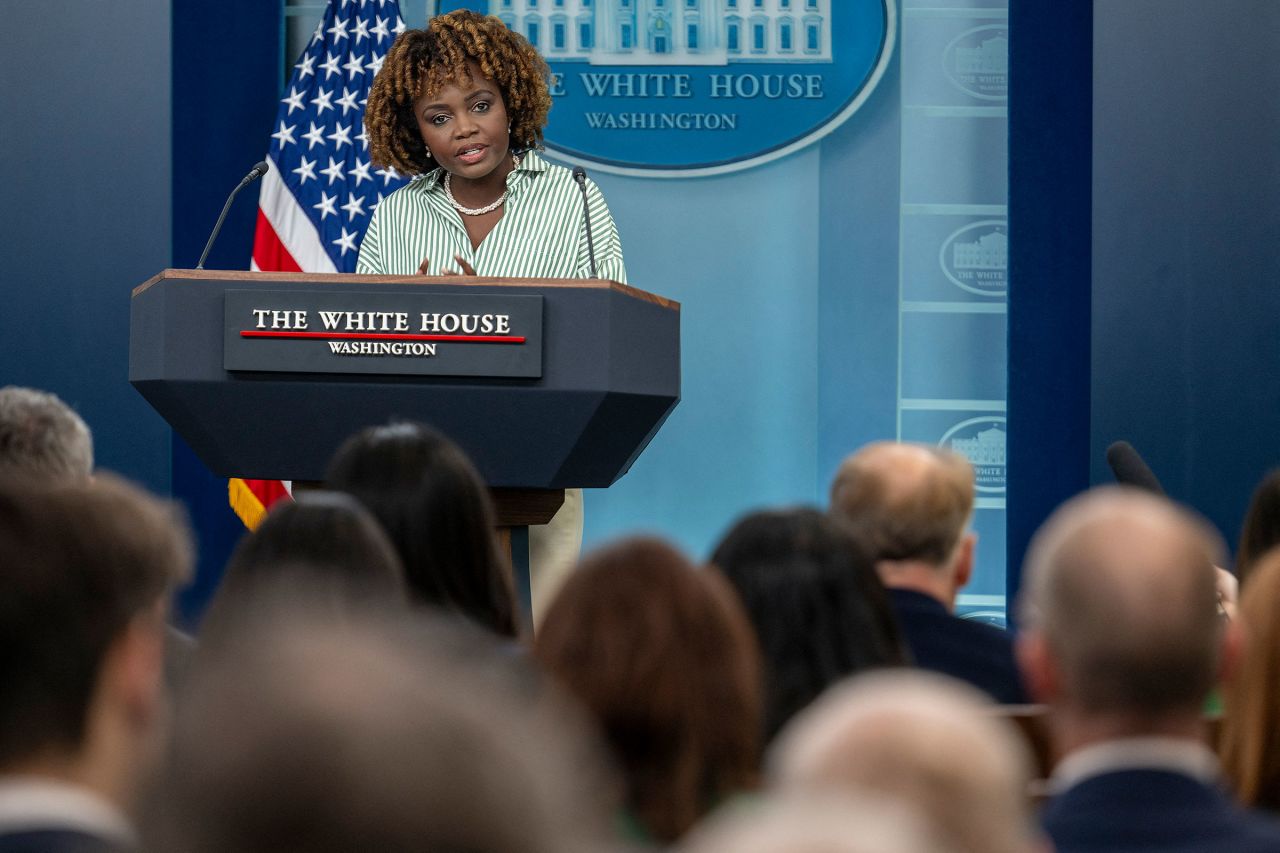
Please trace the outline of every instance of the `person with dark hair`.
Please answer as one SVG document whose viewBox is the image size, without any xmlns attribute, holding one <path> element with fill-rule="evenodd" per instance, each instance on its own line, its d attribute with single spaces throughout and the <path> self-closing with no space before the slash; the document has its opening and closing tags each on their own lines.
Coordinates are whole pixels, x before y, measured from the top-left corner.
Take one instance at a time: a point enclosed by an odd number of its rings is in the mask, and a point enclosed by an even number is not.
<svg viewBox="0 0 1280 853">
<path fill-rule="evenodd" d="M 1236 577 L 1240 584 L 1244 584 L 1251 570 L 1267 551 L 1280 544 L 1280 469 L 1274 469 L 1260 482 L 1253 493 L 1243 524 L 1235 561 Z"/>
<path fill-rule="evenodd" d="M 1241 647 L 1241 627 L 1218 614 L 1215 565 L 1223 549 L 1211 526 L 1163 498 L 1126 488 L 1097 488 L 1062 505 L 1036 534 L 1029 547 L 1018 605 L 1022 630 L 1018 638 L 1018 658 L 1031 696 L 1048 706 L 1050 735 L 1059 761 L 1049 782 L 1051 796 L 1040 817 L 1057 853 L 1110 853 L 1114 851 L 1175 851 L 1189 853 L 1270 853 L 1280 850 L 1280 823 L 1236 807 L 1220 787 L 1218 763 L 1204 741 L 1203 705 L 1216 682 L 1235 667 Z"/>
<path fill-rule="evenodd" d="M 898 626 L 873 564 L 850 535 L 816 509 L 799 509 L 754 512 L 738 521 L 718 544 L 710 560 L 735 587 L 755 628 L 765 662 L 765 736 L 770 741 L 793 716 L 839 679 L 872 668 L 904 665 L 906 661 Z"/>
<path fill-rule="evenodd" d="M 538 152 L 551 103 L 547 65 L 534 47 L 496 17 L 461 10 L 433 17 L 425 29 L 404 31 L 391 47 L 370 90 L 364 119 L 372 162 L 416 178 L 377 204 L 360 247 L 357 273 L 439 275 L 456 271 L 489 277 L 592 278 L 628 281 L 618 231 L 599 187 L 586 177 L 580 185 L 568 169 L 546 162 Z M 534 614 L 541 615 L 578 557 L 583 529 L 581 489 L 568 489 L 564 503 L 550 524 L 530 528 L 530 560 Z"/>
<path fill-rule="evenodd" d="M 664 843 L 674 841 L 720 802 L 758 784 L 761 708 L 759 653 L 747 618 L 730 587 L 715 569 L 698 570 L 679 551 L 656 539 L 631 539 L 588 555 L 553 603 L 536 637 L 535 657 L 596 716 L 626 780 L 628 817 L 634 834 Z"/>
<path fill-rule="evenodd" d="M 328 488 L 353 495 L 378 519 L 398 551 L 412 597 L 418 601 L 454 610 L 499 634 L 515 638 L 518 632 L 515 600 L 510 569 L 500 552 L 496 538 L 494 515 L 487 489 L 463 452 L 447 438 L 423 424 L 404 422 L 365 429 L 345 442 L 330 462 L 326 479 Z"/>
<path fill-rule="evenodd" d="M 917 444 L 884 441 L 871 443 L 842 461 L 831 488 L 830 515 L 848 528 L 871 557 L 886 587 L 915 665 L 966 681 L 1002 703 L 1018 705 L 1027 701 L 1014 658 L 1012 635 L 999 628 L 955 615 L 958 593 L 969 582 L 974 566 L 977 535 L 967 529 L 974 507 L 975 492 L 974 471 L 966 459 L 953 451 Z"/>
<path fill-rule="evenodd" d="M 191 572 L 192 550 L 186 527 L 172 507 L 117 479 L 103 476 L 89 483 L 47 486 L 25 481 L 0 484 L 0 851 L 112 851 L 130 848 L 134 842 L 129 815 L 156 748 L 163 711 L 164 619 L 171 590 Z"/>
<path fill-rule="evenodd" d="M 231 642 L 200 657 L 179 703 L 167 765 L 147 800 L 143 836 L 149 850 L 167 853 L 353 853 L 608 853 L 620 788 L 584 715 L 523 657 L 489 633 L 449 613 L 355 606 L 341 623 L 330 619 L 328 604 L 301 588 L 286 596 L 270 596 Z"/>
<path fill-rule="evenodd" d="M 264 591 L 291 584 L 304 584 L 313 598 L 323 594 L 335 616 L 364 602 L 407 603 L 408 597 L 403 566 L 392 542 L 372 514 L 354 498 L 341 492 L 308 491 L 296 493 L 294 501 L 277 503 L 256 530 L 246 533 L 226 566 L 218 591 L 202 624 L 202 639 L 206 644 L 244 618 L 245 611 L 257 608 Z"/>
</svg>

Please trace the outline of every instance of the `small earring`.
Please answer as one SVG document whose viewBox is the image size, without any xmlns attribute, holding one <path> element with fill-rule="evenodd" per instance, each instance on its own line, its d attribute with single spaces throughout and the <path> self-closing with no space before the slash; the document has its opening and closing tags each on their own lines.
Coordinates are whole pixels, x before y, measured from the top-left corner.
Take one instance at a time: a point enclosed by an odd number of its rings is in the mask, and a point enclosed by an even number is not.
<svg viewBox="0 0 1280 853">
<path fill-rule="evenodd" d="M 433 156 L 429 148 L 425 148 L 425 145 L 424 148 L 427 157 L 430 158 Z"/>
</svg>

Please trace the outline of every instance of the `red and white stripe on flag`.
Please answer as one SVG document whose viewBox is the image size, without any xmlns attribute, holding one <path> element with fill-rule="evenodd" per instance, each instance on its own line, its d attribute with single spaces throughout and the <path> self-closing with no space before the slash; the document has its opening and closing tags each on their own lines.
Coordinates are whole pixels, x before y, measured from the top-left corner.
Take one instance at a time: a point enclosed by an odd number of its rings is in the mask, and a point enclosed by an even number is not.
<svg viewBox="0 0 1280 853">
<path fill-rule="evenodd" d="M 323 17 L 294 68 L 279 109 L 268 157 L 270 171 L 262 178 L 251 268 L 256 270 L 330 273 L 354 271 L 359 245 L 374 209 L 382 199 L 407 181 L 390 169 L 372 169 L 363 118 L 369 89 L 393 40 L 405 29 L 396 0 L 369 2 L 329 0 Z M 284 481 L 235 479 L 229 482 L 229 502 L 243 522 L 252 529 L 274 502 L 291 497 Z"/>
</svg>

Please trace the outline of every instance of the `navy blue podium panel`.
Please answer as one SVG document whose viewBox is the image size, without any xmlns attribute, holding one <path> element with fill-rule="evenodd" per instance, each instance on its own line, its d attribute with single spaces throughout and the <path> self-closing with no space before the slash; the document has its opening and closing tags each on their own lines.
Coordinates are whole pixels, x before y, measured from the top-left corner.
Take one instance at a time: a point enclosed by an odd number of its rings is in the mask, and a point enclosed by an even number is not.
<svg viewBox="0 0 1280 853">
<path fill-rule="evenodd" d="M 449 436 L 467 452 L 491 487 L 554 489 L 609 486 L 627 472 L 680 400 L 680 305 L 621 283 L 596 280 L 539 280 L 166 270 L 134 290 L 131 304 L 130 381 L 216 475 L 265 479 L 322 480 L 328 460 L 347 437 L 365 427 L 399 419 L 423 421 Z M 535 378 L 334 372 L 227 371 L 224 367 L 227 291 L 262 291 L 265 305 L 282 292 L 471 295 L 541 297 L 541 375 Z"/>
</svg>

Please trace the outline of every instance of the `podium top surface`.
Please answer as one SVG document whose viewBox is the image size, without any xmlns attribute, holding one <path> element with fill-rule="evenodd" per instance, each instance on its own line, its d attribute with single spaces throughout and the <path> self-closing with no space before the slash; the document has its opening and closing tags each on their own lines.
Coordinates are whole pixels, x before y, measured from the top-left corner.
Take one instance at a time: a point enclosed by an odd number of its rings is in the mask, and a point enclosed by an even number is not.
<svg viewBox="0 0 1280 853">
<path fill-rule="evenodd" d="M 493 278 L 480 276 L 418 276 L 335 273 L 277 272 L 221 270 L 165 269 L 135 288 L 131 295 L 136 296 L 162 281 L 169 280 L 187 280 L 235 282 L 334 283 L 399 284 L 413 286 L 459 286 L 560 288 L 608 290 L 678 312 L 681 307 L 680 303 L 635 287 L 604 279 Z"/>
</svg>

